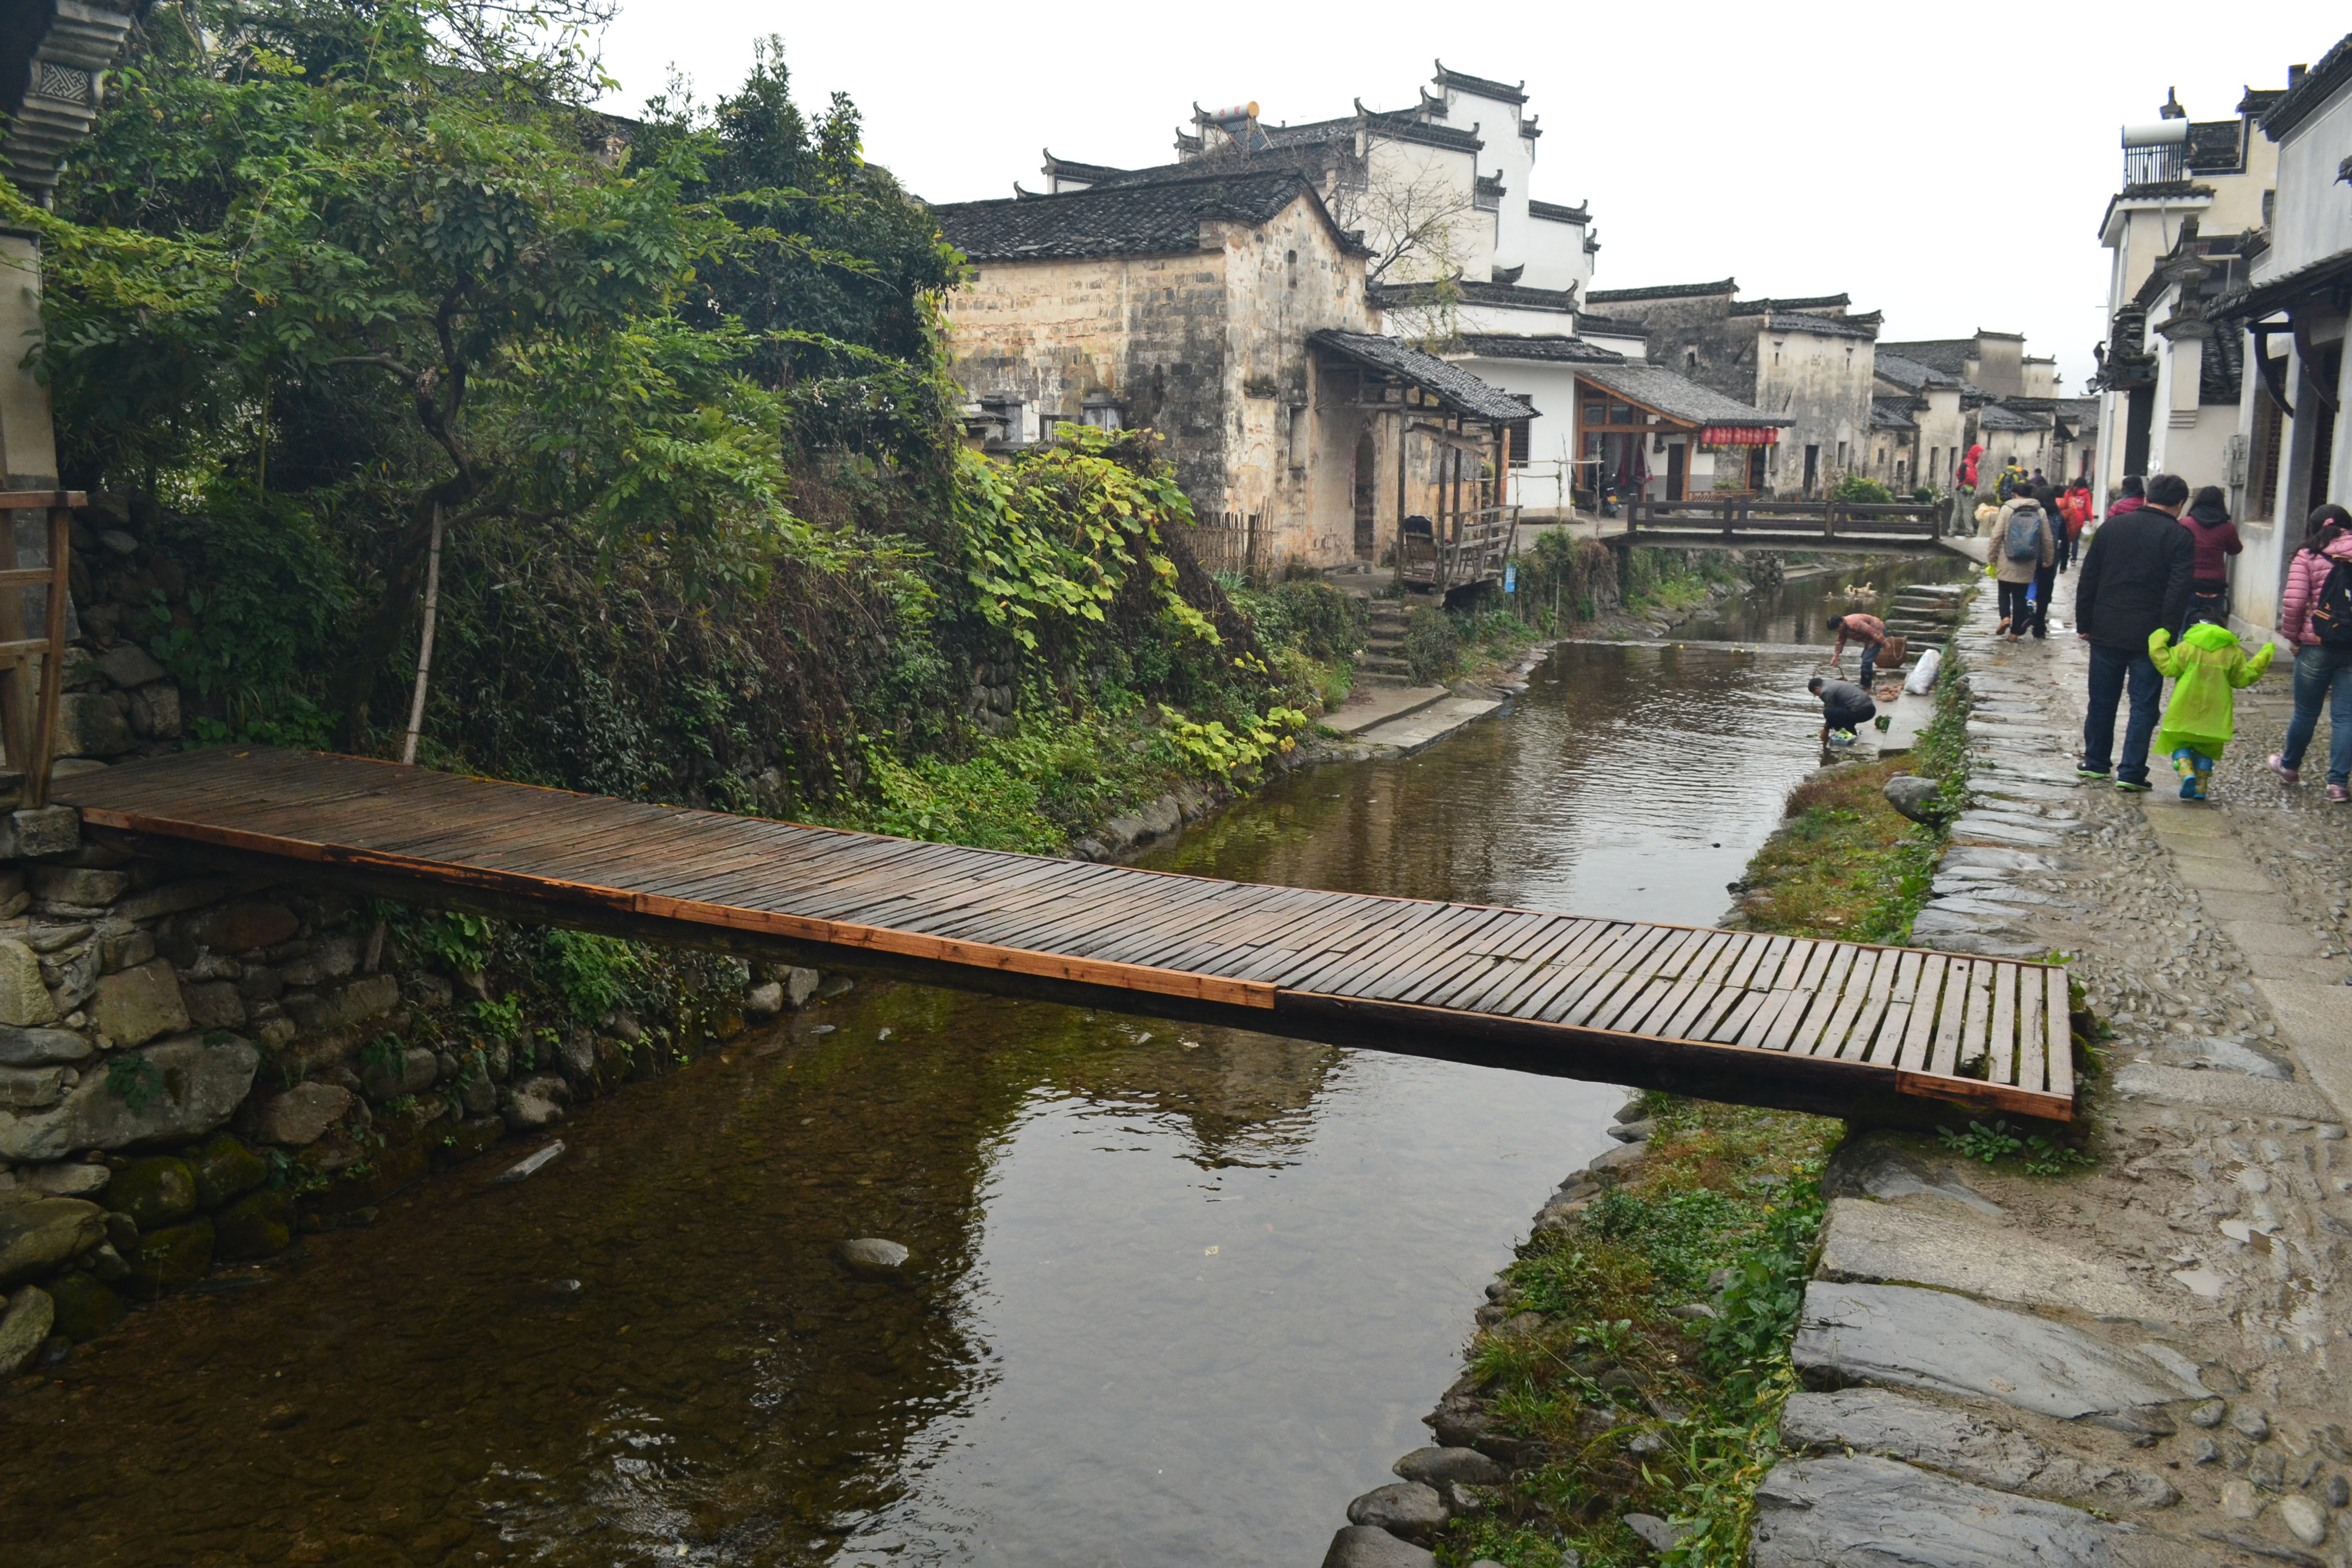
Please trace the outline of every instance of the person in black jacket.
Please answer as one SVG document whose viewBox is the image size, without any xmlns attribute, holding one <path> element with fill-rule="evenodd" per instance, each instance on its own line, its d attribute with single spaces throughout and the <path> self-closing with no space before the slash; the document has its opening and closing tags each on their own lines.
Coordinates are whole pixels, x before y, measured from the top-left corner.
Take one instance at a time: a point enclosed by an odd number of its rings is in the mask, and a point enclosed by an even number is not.
<svg viewBox="0 0 2352 1568">
<path fill-rule="evenodd" d="M 2161 626 L 2179 637 L 2187 614 L 2196 545 L 2178 519 L 2189 499 L 2189 486 L 2176 475 L 2158 474 L 2147 479 L 2143 507 L 2111 517 L 2094 535 L 2078 574 L 2075 604 L 2076 629 L 2091 644 L 2084 744 L 2077 775 L 2086 779 L 2108 778 L 2116 710 L 2127 683 L 2131 705 L 2115 787 L 2137 793 L 2147 792 L 2147 752 L 2158 716 L 2163 680 L 2148 653 L 2148 636 Z"/>
<path fill-rule="evenodd" d="M 2046 638 L 2050 601 L 2054 591 L 2054 581 L 2066 547 L 2065 525 L 2058 506 L 2059 489 L 2036 468 L 2027 489 L 2042 509 L 2043 517 L 2053 530 L 2055 547 L 2051 559 L 2039 566 L 2034 576 L 2032 635 L 2037 640 Z"/>
</svg>

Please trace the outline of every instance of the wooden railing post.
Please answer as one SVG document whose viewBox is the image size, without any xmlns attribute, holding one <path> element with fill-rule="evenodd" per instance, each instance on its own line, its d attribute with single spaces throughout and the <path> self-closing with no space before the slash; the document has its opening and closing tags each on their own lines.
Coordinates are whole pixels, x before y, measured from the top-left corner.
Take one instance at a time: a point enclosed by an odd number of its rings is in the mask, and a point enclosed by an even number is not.
<svg viewBox="0 0 2352 1568">
<path fill-rule="evenodd" d="M 61 689 L 68 611 L 72 509 L 87 503 L 81 492 L 52 491 L 0 492 L 0 527 L 5 530 L 7 567 L 0 570 L 0 742 L 5 745 L 9 765 L 24 773 L 21 799 L 29 807 L 46 804 Z M 46 510 L 45 562 L 38 568 L 21 565 L 16 521 L 22 512 Z M 29 636 L 26 612 L 26 589 L 43 587 L 45 617 L 41 637 Z M 37 689 L 33 685 L 32 665 L 37 660 L 41 668 Z"/>
</svg>

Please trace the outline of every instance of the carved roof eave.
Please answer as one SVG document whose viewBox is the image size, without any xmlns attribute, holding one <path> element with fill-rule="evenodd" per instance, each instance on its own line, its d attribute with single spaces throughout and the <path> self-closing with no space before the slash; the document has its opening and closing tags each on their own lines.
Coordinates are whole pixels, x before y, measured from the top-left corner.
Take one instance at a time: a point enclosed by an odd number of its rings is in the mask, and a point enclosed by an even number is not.
<svg viewBox="0 0 2352 1568">
<path fill-rule="evenodd" d="M 42 39 L 30 57 L 25 96 L 19 103 L 0 106 L 12 115 L 0 146 L 7 174 L 27 195 L 47 205 L 61 166 L 72 146 L 89 133 L 102 101 L 104 69 L 113 62 L 134 19 L 129 11 L 72 0 L 55 0 L 55 10 Z"/>
</svg>

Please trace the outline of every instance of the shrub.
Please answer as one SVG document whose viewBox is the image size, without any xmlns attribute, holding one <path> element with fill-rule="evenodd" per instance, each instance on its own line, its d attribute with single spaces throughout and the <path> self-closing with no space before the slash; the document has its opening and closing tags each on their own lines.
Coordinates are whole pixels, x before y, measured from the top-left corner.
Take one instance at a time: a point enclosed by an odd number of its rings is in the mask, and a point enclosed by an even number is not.
<svg viewBox="0 0 2352 1568">
<path fill-rule="evenodd" d="M 1843 477 L 1831 493 L 1831 500 L 1857 503 L 1880 504 L 1891 503 L 1896 500 L 1892 490 L 1880 481 L 1862 474 L 1849 473 Z"/>
<path fill-rule="evenodd" d="M 1411 667 L 1412 677 L 1416 683 L 1426 684 L 1444 680 L 1454 674 L 1462 657 L 1461 638 L 1453 619 L 1437 605 L 1424 605 L 1412 611 L 1402 643 L 1402 655 Z"/>
</svg>

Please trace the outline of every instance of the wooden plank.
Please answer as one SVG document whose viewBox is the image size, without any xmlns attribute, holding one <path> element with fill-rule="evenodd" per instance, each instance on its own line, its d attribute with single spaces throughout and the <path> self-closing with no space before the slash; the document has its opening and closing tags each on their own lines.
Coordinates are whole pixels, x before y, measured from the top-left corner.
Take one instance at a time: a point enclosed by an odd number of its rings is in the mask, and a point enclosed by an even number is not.
<svg viewBox="0 0 2352 1568">
<path fill-rule="evenodd" d="M 1854 950 L 1843 943 L 1826 942 L 1818 944 L 1794 990 L 1800 1000 L 1796 1005 L 1783 1009 L 1779 1022 L 1761 1045 L 1767 1050 L 1792 1050 L 1804 1055 L 1801 1044 L 1809 1029 L 1817 1034 L 1833 1005 L 1838 988 L 1852 963 Z"/>
<path fill-rule="evenodd" d="M 1284 988 L 1331 994 L 1355 994 L 1360 987 L 1445 942 L 1453 933 L 1475 922 L 1486 912 L 1475 907 L 1448 904 L 1415 910 L 1415 917 L 1401 930 L 1377 942 L 1358 941 L 1341 960 L 1315 967 Z"/>
<path fill-rule="evenodd" d="M 1548 929 L 1542 941 L 1528 947 L 1522 955 L 1442 999 L 1443 1005 L 1471 1012 L 1500 1012 L 1505 999 L 1604 925 L 1602 921 L 1560 916 Z"/>
<path fill-rule="evenodd" d="M 2053 964 L 2046 971 L 2045 1023 L 2045 1047 L 2049 1093 L 2063 1097 L 2071 1103 L 2074 1095 L 2074 1055 L 2072 1042 L 2071 1001 L 2066 973 L 2062 967 Z"/>
<path fill-rule="evenodd" d="M 1837 1055 L 1843 1059 L 1871 1060 L 1873 1045 L 1893 1005 L 1895 994 L 1906 957 L 1916 968 L 1917 954 L 1885 948 L 1878 953 L 1878 961 L 1860 1006 L 1837 1047 Z"/>
<path fill-rule="evenodd" d="M 1923 955 L 1908 1016 L 1894 1064 L 1903 1070 L 1925 1070 L 1933 1039 L 1937 1007 L 1950 960 L 1941 953 L 1929 952 Z"/>
<path fill-rule="evenodd" d="M 2013 963 L 1996 962 L 1993 967 L 1993 1001 L 1986 1080 L 1997 1084 L 2015 1084 L 2017 984 L 2018 968 Z"/>
<path fill-rule="evenodd" d="M 1770 979 L 1765 1003 L 1748 1015 L 1748 1021 L 1732 1041 L 1736 1046 L 1761 1049 L 1790 996 L 1800 994 L 1802 973 L 1811 967 L 1819 944 L 1809 939 L 1792 939 Z M 1762 984 L 1760 977 L 1750 988 Z"/>
<path fill-rule="evenodd" d="M 1539 1015 L 1546 1021 L 1577 1026 L 1655 960 L 1661 951 L 1669 949 L 1683 934 L 1671 927 L 1636 926 L 1628 932 L 1628 940 L 1600 957 L 1580 982 L 1565 989 Z"/>
<path fill-rule="evenodd" d="M 1976 960 L 1971 963 L 1967 995 L 1967 1011 L 1958 1059 L 1963 1063 L 1982 1057 L 1989 1057 L 1991 1028 L 1992 990 L 1994 963 L 1988 960 Z"/>
<path fill-rule="evenodd" d="M 1949 960 L 1936 1020 L 1936 1032 L 1927 1071 L 1937 1077 L 1956 1076 L 1958 1058 L 1966 1031 L 1965 1016 L 1974 991 L 1973 960 L 1956 957 Z"/>
<path fill-rule="evenodd" d="M 1609 950 L 1620 935 L 1630 929 L 1624 922 L 1598 919 L 1556 952 L 1530 966 L 1528 972 L 1479 1002 L 1481 1011 L 1503 1016 L 1528 1017 L 1537 1016 L 1551 997 L 1589 972 L 1598 955 Z"/>
<path fill-rule="evenodd" d="M 1743 990 L 1730 984 L 1731 973 L 1753 965 L 1752 951 L 1767 946 L 1767 939 L 1761 933 L 1735 933 L 1734 940 L 1722 947 L 1679 1003 L 1661 1018 L 1654 1032 L 1672 1037 L 1704 1037 L 1704 1021 L 1720 1015 Z"/>
<path fill-rule="evenodd" d="M 2041 1013 L 2045 988 L 2041 973 L 2035 969 L 2021 967 L 2018 971 L 2016 1037 L 2017 1044 L 2016 1069 L 2012 1080 L 2021 1090 L 2040 1091 L 2045 1088 L 2046 1077 L 2043 1061 L 2044 1040 Z"/>
<path fill-rule="evenodd" d="M 1790 1050 L 1807 1055 L 1841 1056 L 1843 1042 L 1864 1005 L 1884 950 L 1846 948 L 1841 954 L 1846 961 L 1846 973 L 1837 983 L 1835 1001 L 1817 1025 L 1811 1016 L 1792 1038 Z M 1817 1005 L 1811 1015 L 1819 1015 L 1824 1010 Z"/>
<path fill-rule="evenodd" d="M 1573 1026 L 1606 1027 L 1596 1020 L 1614 1018 L 1642 999 L 1654 984 L 1669 984 L 1706 941 L 1706 931 L 1677 927 L 1666 940 L 1651 948 L 1646 956 L 1627 967 L 1622 979 L 1613 984 L 1597 985 L 1562 1019 Z"/>
<path fill-rule="evenodd" d="M 1735 942 L 1735 932 L 1717 931 L 1706 936 L 1679 963 L 1672 973 L 1661 973 L 1624 1007 L 1614 1014 L 1608 1026 L 1623 1032 L 1665 1034 L 1668 1021 L 1705 986 L 1713 991 L 1705 977 Z"/>
<path fill-rule="evenodd" d="M 1496 919 L 1457 937 L 1436 962 L 1425 963 L 1415 974 L 1387 974 L 1376 984 L 1357 993 L 1369 998 L 1421 1004 L 1431 991 L 1449 992 L 1491 974 L 1496 964 L 1490 952 L 1498 944 L 1507 944 L 1522 935 L 1542 919 L 1521 911 L 1500 911 Z"/>
<path fill-rule="evenodd" d="M 1313 988 L 1329 994 L 1343 994 L 1372 1000 L 1398 1000 L 1398 994 L 1434 973 L 1450 973 L 1460 947 L 1506 917 L 1501 912 L 1475 906 L 1455 906 L 1443 916 L 1427 919 L 1394 946 L 1369 955 L 1365 961 L 1348 969 L 1346 979 L 1315 984 Z"/>
<path fill-rule="evenodd" d="M 1433 978 L 1416 987 L 1412 994 L 1399 998 L 1418 1005 L 1444 1005 L 1442 998 L 1490 984 L 1497 972 L 1512 964 L 1522 943 L 1532 938 L 1539 939 L 1559 917 L 1530 911 L 1516 911 L 1504 924 L 1491 928 L 1462 951 L 1463 963 L 1456 965 L 1453 973 Z"/>
</svg>

